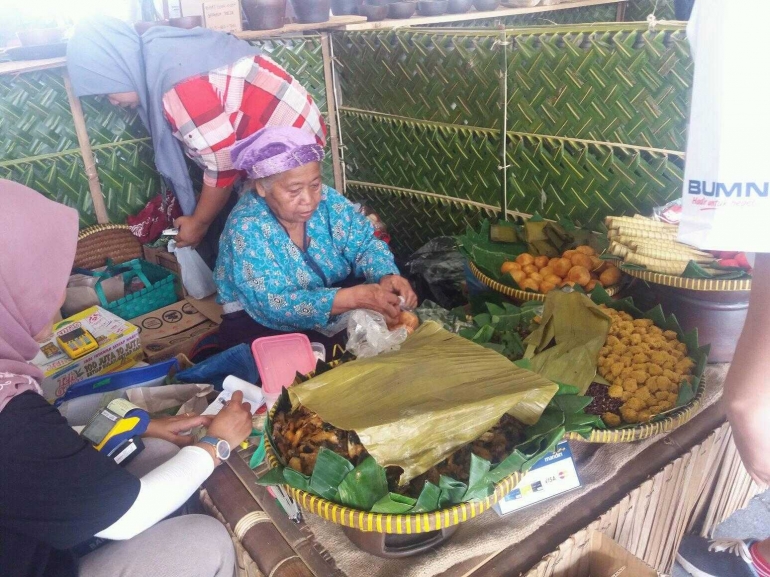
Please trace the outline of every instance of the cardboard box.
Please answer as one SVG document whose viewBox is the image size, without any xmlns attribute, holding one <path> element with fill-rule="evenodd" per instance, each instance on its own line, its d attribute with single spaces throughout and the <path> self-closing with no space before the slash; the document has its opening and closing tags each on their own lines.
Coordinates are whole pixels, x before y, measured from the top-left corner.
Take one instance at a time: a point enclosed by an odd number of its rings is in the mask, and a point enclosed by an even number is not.
<svg viewBox="0 0 770 577">
<path fill-rule="evenodd" d="M 179 300 L 183 299 L 188 296 L 181 280 L 181 270 L 175 255 L 169 252 L 166 247 L 162 247 L 156 248 L 145 245 L 143 248 L 143 254 L 144 260 L 162 267 L 172 272 L 175 276 L 175 287 Z"/>
<path fill-rule="evenodd" d="M 597 531 L 592 531 L 589 546 L 584 548 L 581 561 L 577 564 L 582 567 L 587 567 L 587 571 L 569 573 L 578 577 L 659 577 L 663 575 L 623 548 L 609 537 Z"/>
<path fill-rule="evenodd" d="M 187 299 L 130 320 L 139 328 L 140 342 L 148 361 L 152 363 L 168 359 L 180 354 L 188 355 L 200 339 L 218 330 L 221 316 L 221 308 L 211 297 L 202 301 Z M 196 302 L 202 310 L 195 307 Z"/>
<path fill-rule="evenodd" d="M 32 362 L 44 372 L 44 378 L 41 384 L 45 398 L 51 402 L 62 396 L 71 385 L 93 376 L 105 374 L 129 368 L 142 359 L 143 355 L 140 343 L 138 327 L 99 307 L 92 307 L 53 325 L 53 337 L 41 345 L 41 350 Z M 98 349 L 76 360 L 71 359 L 60 349 L 55 337 L 81 327 L 92 334 L 99 344 Z"/>
<path fill-rule="evenodd" d="M 180 8 L 182 17 L 193 16 L 203 16 L 203 4 L 202 0 L 180 0 Z"/>
<path fill-rule="evenodd" d="M 240 32 L 242 28 L 241 9 L 239 0 L 207 0 L 203 2 L 203 8 L 204 26 L 210 29 L 230 33 Z"/>
</svg>

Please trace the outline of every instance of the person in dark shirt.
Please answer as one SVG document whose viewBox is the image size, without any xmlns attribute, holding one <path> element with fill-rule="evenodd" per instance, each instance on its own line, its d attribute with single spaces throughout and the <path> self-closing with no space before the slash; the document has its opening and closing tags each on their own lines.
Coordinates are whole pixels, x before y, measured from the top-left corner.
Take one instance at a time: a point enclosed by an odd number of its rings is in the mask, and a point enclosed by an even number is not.
<svg viewBox="0 0 770 577">
<path fill-rule="evenodd" d="M 0 212 L 4 221 L 0 227 L 0 431 L 0 573 L 3 577 L 128 575 L 232 577 L 235 565 L 234 552 L 227 532 L 217 520 L 198 514 L 161 521 L 193 495 L 226 453 L 219 441 L 234 447 L 251 432 L 251 413 L 238 396 L 211 421 L 204 417 L 181 417 L 152 421 L 148 429 L 148 448 L 171 447 L 169 458 L 139 478 L 93 448 L 70 427 L 60 413 L 40 396 L 41 371 L 29 363 L 39 349 L 36 339 L 50 332 L 51 320 L 61 304 L 74 257 L 77 239 L 78 213 L 16 183 L 0 179 Z M 113 541 L 77 560 L 72 548 L 96 536 Z M 178 433 L 202 424 L 208 425 L 208 434 L 218 443 L 196 443 Z M 179 450 L 167 441 L 186 446 Z"/>
</svg>

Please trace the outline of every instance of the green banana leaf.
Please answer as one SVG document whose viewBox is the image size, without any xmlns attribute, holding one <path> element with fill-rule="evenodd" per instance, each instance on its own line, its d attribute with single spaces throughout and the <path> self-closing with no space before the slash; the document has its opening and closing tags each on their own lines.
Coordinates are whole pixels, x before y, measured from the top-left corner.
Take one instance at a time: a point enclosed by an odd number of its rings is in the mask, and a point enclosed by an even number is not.
<svg viewBox="0 0 770 577">
<path fill-rule="evenodd" d="M 525 357 L 531 361 L 533 370 L 553 381 L 575 386 L 584 394 L 595 377 L 599 352 L 606 342 L 611 320 L 586 296 L 577 292 L 552 291 L 546 296 L 541 326 L 524 341 L 527 346 Z"/>
<path fill-rule="evenodd" d="M 397 351 L 349 362 L 288 389 L 293 408 L 301 405 L 318 414 L 322 420 L 344 430 L 355 431 L 368 452 L 380 465 L 400 467 L 404 472 L 400 480 L 401 486 L 434 466 L 459 448 L 476 439 L 491 428 L 507 412 L 525 424 L 535 423 L 558 389 L 557 385 L 537 374 L 514 365 L 504 357 L 445 330 L 435 323 L 427 321 Z"/>
</svg>

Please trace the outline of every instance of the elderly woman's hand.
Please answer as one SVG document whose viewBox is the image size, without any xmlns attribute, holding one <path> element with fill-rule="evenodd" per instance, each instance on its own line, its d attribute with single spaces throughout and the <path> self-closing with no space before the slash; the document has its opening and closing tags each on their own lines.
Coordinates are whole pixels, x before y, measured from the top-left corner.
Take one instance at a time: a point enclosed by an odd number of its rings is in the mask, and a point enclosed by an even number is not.
<svg viewBox="0 0 770 577">
<path fill-rule="evenodd" d="M 355 287 L 340 289 L 335 297 L 332 309 L 332 314 L 340 314 L 347 311 L 359 309 L 368 309 L 382 314 L 390 325 L 397 320 L 400 313 L 400 302 L 397 295 L 385 289 L 378 284 L 362 284 Z"/>
<path fill-rule="evenodd" d="M 408 281 L 404 277 L 397 275 L 389 275 L 382 278 L 379 283 L 385 290 L 403 298 L 404 300 L 404 309 L 411 310 L 417 307 L 418 301 L 417 297 Z"/>
</svg>

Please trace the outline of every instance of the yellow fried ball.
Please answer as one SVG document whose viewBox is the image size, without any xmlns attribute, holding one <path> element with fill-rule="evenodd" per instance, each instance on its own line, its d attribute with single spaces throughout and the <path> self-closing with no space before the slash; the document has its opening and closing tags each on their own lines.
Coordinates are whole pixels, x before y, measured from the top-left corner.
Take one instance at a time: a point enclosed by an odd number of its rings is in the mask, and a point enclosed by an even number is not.
<svg viewBox="0 0 770 577">
<path fill-rule="evenodd" d="M 607 427 L 615 427 L 620 426 L 621 422 L 621 417 L 614 413 L 606 412 L 601 415 L 601 417 Z"/>
<path fill-rule="evenodd" d="M 621 387 L 614 385 L 608 388 L 608 395 L 612 398 L 620 398 L 624 392 L 622 387 Z"/>
<path fill-rule="evenodd" d="M 628 423 L 634 423 L 638 422 L 638 414 L 636 410 L 627 407 L 625 408 L 621 408 L 621 416 L 624 421 Z"/>
<path fill-rule="evenodd" d="M 638 384 L 636 380 L 632 378 L 628 378 L 623 381 L 622 389 L 626 391 L 633 393 L 638 389 Z"/>
<path fill-rule="evenodd" d="M 644 405 L 642 401 L 637 398 L 633 397 L 627 401 L 622 407 L 621 405 L 621 411 L 625 408 L 629 408 L 638 411 L 643 409 Z"/>
<path fill-rule="evenodd" d="M 638 421 L 641 422 L 645 422 L 649 421 L 652 417 L 652 415 L 650 411 L 646 409 L 643 410 L 638 412 Z"/>
<path fill-rule="evenodd" d="M 663 370 L 661 366 L 653 363 L 649 363 L 647 366 L 647 372 L 652 376 L 658 376 L 663 374 Z"/>
</svg>

